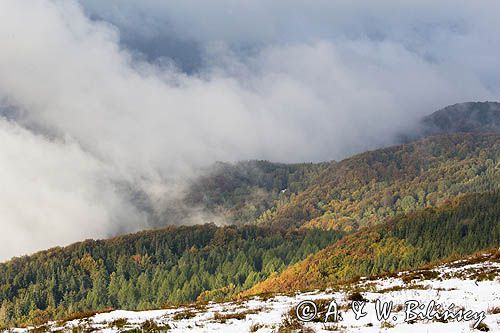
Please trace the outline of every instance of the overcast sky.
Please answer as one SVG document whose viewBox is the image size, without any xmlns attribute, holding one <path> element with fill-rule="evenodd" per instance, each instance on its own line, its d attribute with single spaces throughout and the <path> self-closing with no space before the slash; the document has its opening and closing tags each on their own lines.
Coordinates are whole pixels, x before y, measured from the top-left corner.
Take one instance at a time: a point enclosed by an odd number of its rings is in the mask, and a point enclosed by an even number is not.
<svg viewBox="0 0 500 333">
<path fill-rule="evenodd" d="M 195 170 L 219 160 L 264 159 L 286 162 L 330 160 L 393 143 L 395 133 L 413 125 L 418 118 L 446 105 L 464 101 L 500 99 L 500 1 L 381 1 L 354 4 L 350 1 L 172 0 L 80 0 L 4 0 L 0 2 L 0 243 L 0 260 L 55 245 L 65 244 L 88 237 L 105 237 L 115 233 L 141 229 L 148 225 L 147 216 L 129 203 L 130 193 L 124 193 L 122 183 L 145 192 L 155 203 L 178 192 L 178 182 L 191 176 Z"/>
</svg>

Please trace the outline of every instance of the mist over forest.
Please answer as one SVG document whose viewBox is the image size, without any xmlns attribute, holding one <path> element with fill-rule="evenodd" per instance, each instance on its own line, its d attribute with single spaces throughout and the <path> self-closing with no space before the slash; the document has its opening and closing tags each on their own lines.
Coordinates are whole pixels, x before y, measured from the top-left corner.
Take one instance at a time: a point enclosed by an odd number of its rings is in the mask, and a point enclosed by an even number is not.
<svg viewBox="0 0 500 333">
<path fill-rule="evenodd" d="M 399 143 L 399 134 L 417 131 L 420 118 L 448 105 L 466 101 L 500 100 L 500 29 L 497 17 L 500 7 L 497 1 L 415 1 L 409 2 L 383 1 L 363 6 L 347 1 L 199 1 L 38 0 L 28 1 L 5 0 L 0 3 L 0 221 L 2 227 L 0 260 L 87 238 L 101 238 L 152 227 L 162 223 L 228 223 L 215 211 L 209 216 L 193 203 L 182 199 L 191 183 L 219 161 L 262 160 L 289 163 L 341 160 L 359 152 Z"/>
</svg>

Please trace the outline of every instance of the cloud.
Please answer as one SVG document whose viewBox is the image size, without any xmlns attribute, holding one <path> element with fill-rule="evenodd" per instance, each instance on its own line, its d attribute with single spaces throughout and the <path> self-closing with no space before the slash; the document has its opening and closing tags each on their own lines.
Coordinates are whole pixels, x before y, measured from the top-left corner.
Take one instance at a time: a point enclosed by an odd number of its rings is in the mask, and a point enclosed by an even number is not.
<svg viewBox="0 0 500 333">
<path fill-rule="evenodd" d="M 262 1 L 213 1 L 209 5 L 201 1 L 96 1 L 4 0 L 0 5 L 0 98 L 11 107 L 3 115 L 0 132 L 11 144 L 0 144 L 0 154 L 5 160 L 0 180 L 3 184 L 0 215 L 6 237 L 36 240 L 27 245 L 23 242 L 13 242 L 9 250 L 0 250 L 0 258 L 86 237 L 100 237 L 120 231 L 136 230 L 147 226 L 143 212 L 131 203 L 129 187 L 143 193 L 159 208 L 178 193 L 178 186 L 198 169 L 219 160 L 228 161 L 256 158 L 287 162 L 339 159 L 354 153 L 392 143 L 395 134 L 419 117 L 447 104 L 469 100 L 498 99 L 500 86 L 499 35 L 494 14 L 497 2 L 417 2 L 413 4 L 388 1 L 363 6 L 344 1 L 279 1 L 270 3 Z M 14 203 L 22 204 L 31 214 L 24 214 Z M 47 227 L 56 230 L 49 238 L 44 231 Z M 10 163 L 12 150 L 17 153 Z"/>
<path fill-rule="evenodd" d="M 489 67 L 495 60 L 499 37 L 494 27 L 498 25 L 495 13 L 500 9 L 500 3 L 491 0 L 478 2 L 447 0 L 438 2 L 429 0 L 404 2 L 392 0 L 383 0 L 376 3 L 355 3 L 345 0 L 325 0 L 305 1 L 301 0 L 253 1 L 237 0 L 229 2 L 221 0 L 212 1 L 208 4 L 202 0 L 179 0 L 169 1 L 147 0 L 139 2 L 131 0 L 80 0 L 89 16 L 111 22 L 120 28 L 122 40 L 145 52 L 161 49 L 160 45 L 149 45 L 147 41 L 152 43 L 166 38 L 172 43 L 179 42 L 176 48 L 192 50 L 194 43 L 201 45 L 214 41 L 223 41 L 237 48 L 243 48 L 243 53 L 250 47 L 259 47 L 274 44 L 311 42 L 320 39 L 340 43 L 344 40 L 373 41 L 391 41 L 404 47 L 426 60 L 454 65 L 464 65 L 463 70 L 472 70 L 484 76 L 484 69 L 492 76 L 496 70 Z M 178 50 L 163 49 L 164 55 L 169 56 Z M 477 59 L 488 60 L 484 62 Z"/>
<path fill-rule="evenodd" d="M 130 205 L 122 200 L 121 195 L 115 192 L 112 170 L 84 152 L 77 143 L 70 141 L 50 141 L 43 137 L 35 135 L 12 122 L 0 119 L 0 163 L 1 167 L 0 180 L 2 186 L 0 210 L 2 230 L 0 234 L 1 251 L 0 258 L 5 258 L 49 246 L 61 245 L 91 237 L 104 237 L 110 235 L 110 225 L 114 225 L 123 231 L 134 230 L 141 227 L 146 227 L 144 216 Z"/>
</svg>

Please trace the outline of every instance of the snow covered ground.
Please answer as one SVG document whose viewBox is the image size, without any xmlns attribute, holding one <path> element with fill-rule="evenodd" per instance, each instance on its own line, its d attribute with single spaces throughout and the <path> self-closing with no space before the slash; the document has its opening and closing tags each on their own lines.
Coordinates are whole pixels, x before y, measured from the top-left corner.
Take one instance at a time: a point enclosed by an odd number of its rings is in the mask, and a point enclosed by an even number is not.
<svg viewBox="0 0 500 333">
<path fill-rule="evenodd" d="M 291 295 L 278 295 L 267 299 L 255 298 L 238 302 L 217 303 L 172 309 L 136 312 L 118 310 L 64 323 L 51 323 L 40 329 L 50 331 L 83 331 L 90 329 L 99 332 L 123 332 L 131 330 L 137 332 L 156 332 L 168 329 L 169 332 L 231 332 L 286 332 L 413 332 L 500 332 L 500 263 L 488 261 L 474 263 L 463 261 L 458 261 L 446 265 L 426 270 L 399 273 L 395 276 L 373 280 L 363 279 L 359 282 L 336 291 L 321 291 Z M 406 301 L 416 300 L 425 307 L 433 302 L 440 304 L 452 314 L 467 314 L 471 317 L 461 321 L 438 318 L 431 319 L 422 317 L 410 321 L 412 314 L 424 313 L 426 309 L 410 309 Z M 296 306 L 303 300 L 315 301 L 319 316 L 311 322 L 302 322 L 297 319 Z M 378 319 L 375 307 L 378 299 L 381 304 L 392 301 L 392 311 L 387 319 Z M 333 315 L 329 316 L 330 322 L 324 323 L 326 309 L 332 300 L 336 302 L 342 321 L 332 322 Z M 298 312 L 300 316 L 312 314 L 300 307 Z M 358 310 L 358 314 L 361 318 L 356 319 L 353 307 Z M 26 332 L 28 329 L 16 329 L 15 332 Z"/>
</svg>

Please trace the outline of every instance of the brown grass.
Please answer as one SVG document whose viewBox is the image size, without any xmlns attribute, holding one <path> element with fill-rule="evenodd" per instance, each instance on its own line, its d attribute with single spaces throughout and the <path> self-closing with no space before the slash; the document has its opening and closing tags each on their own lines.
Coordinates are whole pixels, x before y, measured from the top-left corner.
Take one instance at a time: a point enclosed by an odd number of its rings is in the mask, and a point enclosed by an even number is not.
<svg viewBox="0 0 500 333">
<path fill-rule="evenodd" d="M 91 317 L 99 313 L 106 313 L 110 312 L 114 310 L 113 308 L 103 308 L 105 309 L 93 310 L 78 312 L 76 312 L 65 317 L 60 320 L 60 322 L 64 322 L 86 318 Z"/>
<path fill-rule="evenodd" d="M 188 310 L 181 311 L 174 314 L 172 318 L 172 319 L 177 321 L 178 320 L 189 319 L 195 317 L 196 315 L 193 311 L 188 309 Z"/>
<path fill-rule="evenodd" d="M 496 306 L 498 307 L 494 307 L 488 308 L 487 313 L 490 314 L 499 314 L 500 312 L 500 306 Z"/>
<path fill-rule="evenodd" d="M 234 313 L 230 313 L 224 314 L 217 312 L 214 315 L 214 320 L 218 321 L 223 323 L 231 319 L 242 320 L 246 319 L 246 316 L 250 314 L 255 314 L 260 312 L 260 309 L 251 309 L 245 311 Z"/>
</svg>

